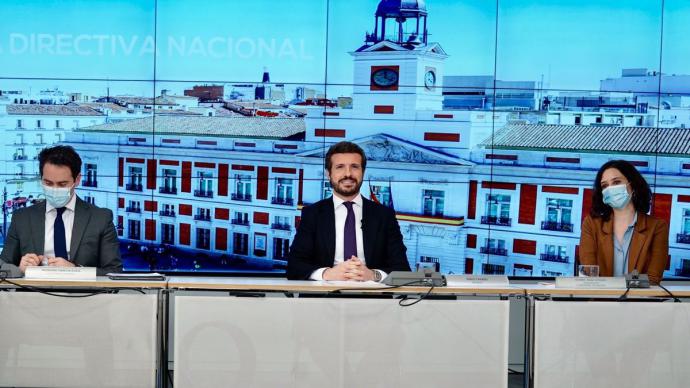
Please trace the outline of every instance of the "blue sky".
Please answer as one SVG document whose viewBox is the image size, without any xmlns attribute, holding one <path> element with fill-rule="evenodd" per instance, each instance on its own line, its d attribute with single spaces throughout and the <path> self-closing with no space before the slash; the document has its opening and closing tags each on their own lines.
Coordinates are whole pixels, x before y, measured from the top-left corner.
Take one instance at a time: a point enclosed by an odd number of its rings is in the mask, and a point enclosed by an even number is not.
<svg viewBox="0 0 690 388">
<path fill-rule="evenodd" d="M 352 79 L 352 61 L 348 53 L 362 44 L 365 32 L 372 31 L 377 0 L 212 1 L 158 0 L 157 13 L 154 0 L 109 0 L 35 1 L 5 0 L 3 6 L 4 22 L 0 27 L 0 78 L 71 78 L 109 80 L 96 82 L 0 80 L 0 88 L 58 86 L 67 90 L 82 88 L 98 93 L 108 85 L 113 93 L 153 94 L 153 80 L 250 82 L 258 80 L 264 67 L 269 68 L 274 81 L 302 84 L 322 84 L 327 83 L 349 84 Z M 546 88 L 598 90 L 599 79 L 619 76 L 621 68 L 644 67 L 669 73 L 690 74 L 690 45 L 685 37 L 690 36 L 690 5 L 684 0 L 665 0 L 662 58 L 662 15 L 661 0 L 500 0 L 497 8 L 494 0 L 427 0 L 431 40 L 440 42 L 449 55 L 446 66 L 446 75 L 497 75 L 497 79 L 538 81 L 543 77 Z"/>
</svg>

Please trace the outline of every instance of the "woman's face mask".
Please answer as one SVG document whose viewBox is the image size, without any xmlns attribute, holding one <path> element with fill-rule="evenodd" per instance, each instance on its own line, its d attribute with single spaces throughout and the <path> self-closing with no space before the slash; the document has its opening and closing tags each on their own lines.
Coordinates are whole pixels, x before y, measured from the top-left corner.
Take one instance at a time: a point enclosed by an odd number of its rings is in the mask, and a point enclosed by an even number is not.
<svg viewBox="0 0 690 388">
<path fill-rule="evenodd" d="M 628 184 L 620 184 L 618 185 L 610 186 L 602 190 L 603 202 L 614 209 L 621 209 L 625 207 L 629 202 L 631 200 L 631 196 L 628 192 L 627 187 Z"/>
</svg>

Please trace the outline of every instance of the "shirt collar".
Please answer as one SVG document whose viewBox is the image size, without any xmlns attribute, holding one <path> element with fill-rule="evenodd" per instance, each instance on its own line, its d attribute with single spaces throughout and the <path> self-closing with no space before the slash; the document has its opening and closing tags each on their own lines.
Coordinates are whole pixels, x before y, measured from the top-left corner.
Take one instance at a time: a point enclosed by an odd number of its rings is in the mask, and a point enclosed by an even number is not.
<svg viewBox="0 0 690 388">
<path fill-rule="evenodd" d="M 70 211 L 74 212 L 76 204 L 76 197 L 78 196 L 74 192 L 71 198 L 65 206 L 65 208 L 69 209 Z M 54 209 L 56 209 L 47 201 L 45 201 L 46 205 L 46 213 L 48 213 Z"/>
<path fill-rule="evenodd" d="M 346 201 L 334 194 L 333 196 L 334 208 L 336 209 L 344 203 Z M 362 193 L 358 193 L 356 197 L 350 202 L 352 202 L 361 208 L 363 204 L 363 200 L 361 194 Z"/>
</svg>

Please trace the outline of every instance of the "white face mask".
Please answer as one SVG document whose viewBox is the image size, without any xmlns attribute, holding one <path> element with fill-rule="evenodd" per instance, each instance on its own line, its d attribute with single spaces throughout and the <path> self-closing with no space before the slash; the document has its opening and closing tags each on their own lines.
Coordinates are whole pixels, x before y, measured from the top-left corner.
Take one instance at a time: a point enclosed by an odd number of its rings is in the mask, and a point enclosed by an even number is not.
<svg viewBox="0 0 690 388">
<path fill-rule="evenodd" d="M 603 201 L 606 205 L 608 205 L 614 209 L 622 209 L 628 204 L 631 199 L 631 197 L 627 190 L 627 184 L 622 184 L 620 185 L 610 186 L 602 191 Z"/>
<path fill-rule="evenodd" d="M 52 206 L 56 208 L 60 208 L 65 206 L 71 198 L 72 194 L 72 187 L 56 188 L 43 185 L 43 189 L 47 202 Z"/>
</svg>

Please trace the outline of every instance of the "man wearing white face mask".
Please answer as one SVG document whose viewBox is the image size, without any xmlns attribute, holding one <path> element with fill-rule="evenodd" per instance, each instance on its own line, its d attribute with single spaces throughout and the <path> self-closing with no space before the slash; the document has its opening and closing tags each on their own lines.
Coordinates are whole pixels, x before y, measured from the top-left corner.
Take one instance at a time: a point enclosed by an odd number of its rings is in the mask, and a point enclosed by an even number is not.
<svg viewBox="0 0 690 388">
<path fill-rule="evenodd" d="M 583 222 L 580 244 L 580 264 L 599 265 L 601 276 L 622 276 L 635 270 L 642 274 L 648 274 L 650 282 L 657 284 L 661 281 L 668 258 L 668 225 L 665 221 L 649 215 L 652 194 L 646 181 L 630 162 L 621 160 L 612 160 L 603 165 L 600 169 L 595 180 L 592 195 L 592 207 L 590 213 Z"/>
<path fill-rule="evenodd" d="M 96 207 L 83 201 L 76 195 L 75 190 L 81 180 L 82 160 L 71 146 L 59 146 L 43 149 L 38 156 L 42 185 L 46 200 L 28 208 L 19 210 L 14 213 L 0 258 L 0 270 L 7 270 L 13 276 L 21 276 L 29 266 L 38 266 L 42 265 L 68 267 L 79 266 L 97 267 L 98 274 L 103 275 L 109 272 L 120 272 L 122 268 L 118 242 L 111 210 Z"/>
</svg>

